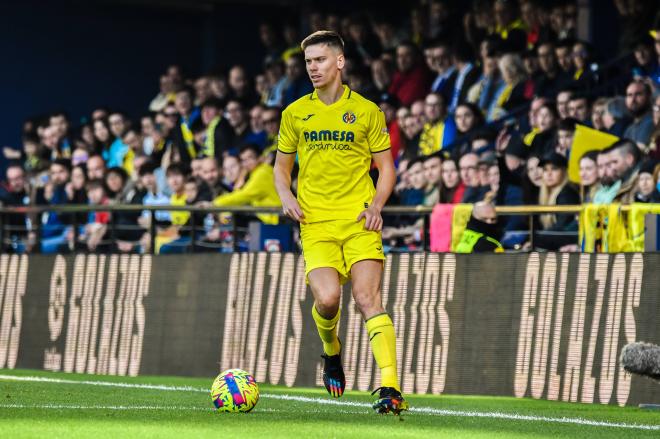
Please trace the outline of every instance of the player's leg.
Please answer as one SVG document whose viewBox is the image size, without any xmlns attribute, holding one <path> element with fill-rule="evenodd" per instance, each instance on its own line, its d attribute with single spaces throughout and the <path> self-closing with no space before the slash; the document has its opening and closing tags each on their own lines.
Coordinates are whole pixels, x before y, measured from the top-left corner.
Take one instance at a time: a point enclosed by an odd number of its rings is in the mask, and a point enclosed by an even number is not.
<svg viewBox="0 0 660 439">
<path fill-rule="evenodd" d="M 323 376 L 324 385 L 329 394 L 335 398 L 343 396 L 346 381 L 341 360 L 341 347 L 337 333 L 337 327 L 340 316 L 339 308 L 341 296 L 341 288 L 339 274 L 335 268 L 322 267 L 313 270 L 308 273 L 309 284 L 314 296 L 314 302 L 312 313 L 318 332 L 323 344 L 324 353 L 322 357 L 324 361 Z"/>
<path fill-rule="evenodd" d="M 303 254 L 305 259 L 307 280 L 311 288 L 314 299 L 314 304 L 312 308 L 312 315 L 322 342 L 324 353 L 322 357 L 324 361 L 323 380 L 327 391 L 334 397 L 339 397 L 343 394 L 345 387 L 345 378 L 341 361 L 341 347 L 337 334 L 337 328 L 340 316 L 339 308 L 341 296 L 341 279 L 345 277 L 345 267 L 339 243 L 334 241 L 332 235 L 331 225 L 314 223 L 301 226 L 301 235 L 303 246 Z"/>
<path fill-rule="evenodd" d="M 340 314 L 339 308 L 341 295 L 341 287 L 337 270 L 327 267 L 323 267 L 314 269 L 308 273 L 308 281 L 314 297 L 314 302 L 312 313 L 315 322 L 321 339 L 323 343 L 323 348 L 326 355 L 331 356 L 339 354 L 340 350 L 340 346 L 337 334 L 337 325 L 339 320 Z"/>
<path fill-rule="evenodd" d="M 408 404 L 401 395 L 398 379 L 396 360 L 396 337 L 393 322 L 382 306 L 381 293 L 382 260 L 362 260 L 352 264 L 351 271 L 353 296 L 357 305 L 365 320 L 373 354 L 381 373 L 381 386 L 378 390 L 380 395 L 373 408 L 380 413 L 387 413 L 392 412 L 396 414 L 408 409 Z"/>
</svg>

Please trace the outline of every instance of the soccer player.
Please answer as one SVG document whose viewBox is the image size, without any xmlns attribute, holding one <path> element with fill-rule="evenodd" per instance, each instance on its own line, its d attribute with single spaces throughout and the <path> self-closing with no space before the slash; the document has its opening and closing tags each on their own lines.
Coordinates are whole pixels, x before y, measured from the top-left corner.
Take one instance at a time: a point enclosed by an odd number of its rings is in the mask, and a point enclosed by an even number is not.
<svg viewBox="0 0 660 439">
<path fill-rule="evenodd" d="M 373 407 L 379 413 L 398 413 L 409 408 L 401 394 L 397 376 L 395 330 L 391 319 L 382 306 L 380 286 L 384 258 L 381 235 L 383 221 L 380 213 L 395 184 L 395 172 L 384 115 L 376 105 L 342 84 L 341 75 L 345 63 L 343 40 L 336 32 L 318 31 L 303 39 L 301 47 L 305 55 L 306 68 L 315 90 L 292 103 L 283 111 L 274 172 L 275 185 L 283 207 L 283 213 L 300 223 L 307 278 L 315 299 L 312 314 L 323 344 L 324 358 L 323 380 L 327 391 L 334 397 L 341 397 L 345 388 L 345 378 L 341 361 L 341 344 L 336 333 L 340 314 L 341 284 L 352 278 L 352 294 L 366 324 L 373 353 L 381 373 L 379 396 Z M 299 163 L 298 198 L 291 192 L 291 173 L 297 153 Z M 375 189 L 369 173 L 372 158 L 378 168 L 379 176 Z"/>
</svg>

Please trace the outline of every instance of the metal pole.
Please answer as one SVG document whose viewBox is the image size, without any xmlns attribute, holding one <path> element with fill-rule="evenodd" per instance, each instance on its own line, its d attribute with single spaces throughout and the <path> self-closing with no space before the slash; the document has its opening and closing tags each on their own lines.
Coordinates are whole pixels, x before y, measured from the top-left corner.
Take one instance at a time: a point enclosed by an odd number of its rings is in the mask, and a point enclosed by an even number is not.
<svg viewBox="0 0 660 439">
<path fill-rule="evenodd" d="M 109 215 L 111 216 L 110 221 L 110 237 L 112 244 L 116 245 L 116 233 L 115 235 L 116 227 L 116 216 L 113 212 Z"/>
<path fill-rule="evenodd" d="M 5 244 L 5 216 L 4 212 L 0 214 L 0 253 L 4 253 L 6 249 Z"/>
<path fill-rule="evenodd" d="M 75 253 L 77 249 L 77 245 L 79 236 L 79 232 L 78 227 L 79 229 L 78 220 L 78 216 L 77 212 L 72 214 L 73 218 L 72 222 L 73 230 L 73 244 L 72 248 L 74 253 Z"/>
<path fill-rule="evenodd" d="M 534 215 L 530 213 L 529 216 L 530 240 L 529 240 L 532 251 L 534 248 L 534 242 L 535 228 Z"/>
<path fill-rule="evenodd" d="M 196 212 L 192 211 L 190 216 L 191 224 L 190 232 L 191 240 L 190 252 L 193 253 L 195 252 L 196 229 L 195 213 Z"/>
<path fill-rule="evenodd" d="M 156 222 L 155 213 L 156 213 L 155 209 L 151 209 L 153 210 L 150 210 L 151 217 L 150 226 L 150 254 L 155 254 L 156 232 Z"/>
<path fill-rule="evenodd" d="M 430 247 L 430 239 L 429 232 L 430 234 L 429 225 L 429 215 L 424 213 L 423 218 L 423 250 L 425 251 L 429 251 Z"/>
<path fill-rule="evenodd" d="M 238 252 L 238 247 L 237 232 L 236 215 L 233 213 L 231 213 L 232 227 L 233 250 L 234 252 Z"/>
</svg>

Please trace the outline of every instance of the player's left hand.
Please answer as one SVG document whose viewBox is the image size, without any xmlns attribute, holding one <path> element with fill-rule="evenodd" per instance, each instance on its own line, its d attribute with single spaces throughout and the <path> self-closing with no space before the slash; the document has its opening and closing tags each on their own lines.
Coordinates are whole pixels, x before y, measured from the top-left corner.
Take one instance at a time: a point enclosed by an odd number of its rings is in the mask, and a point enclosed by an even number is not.
<svg viewBox="0 0 660 439">
<path fill-rule="evenodd" d="M 370 206 L 359 214 L 357 218 L 357 222 L 359 222 L 363 219 L 365 219 L 365 223 L 364 225 L 366 230 L 375 231 L 379 231 L 382 229 L 383 223 L 382 217 L 379 209 L 373 206 Z"/>
</svg>

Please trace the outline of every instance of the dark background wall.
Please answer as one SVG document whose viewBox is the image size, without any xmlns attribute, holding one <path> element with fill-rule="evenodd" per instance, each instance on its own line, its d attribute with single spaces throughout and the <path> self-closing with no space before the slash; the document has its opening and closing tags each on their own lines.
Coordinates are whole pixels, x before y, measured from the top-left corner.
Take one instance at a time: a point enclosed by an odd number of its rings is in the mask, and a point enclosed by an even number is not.
<svg viewBox="0 0 660 439">
<path fill-rule="evenodd" d="M 246 63 L 254 70 L 254 61 L 260 59 L 260 48 L 257 29 L 259 21 L 272 14 L 273 6 L 185 4 L 174 5 L 160 5 L 100 2 L 78 2 L 68 1 L 48 2 L 27 0 L 20 2 L 0 2 L 0 81 L 2 92 L 2 106 L 0 110 L 0 146 L 9 145 L 19 147 L 21 124 L 27 117 L 59 109 L 69 112 L 73 126 L 96 106 L 104 105 L 124 110 L 135 118 L 147 109 L 149 102 L 158 91 L 159 76 L 168 64 L 181 63 L 192 76 L 229 63 Z"/>
</svg>

